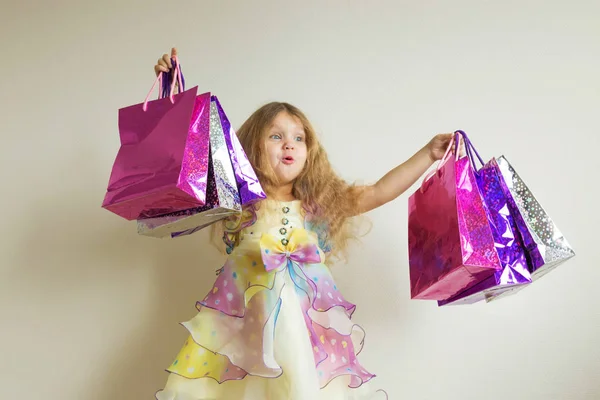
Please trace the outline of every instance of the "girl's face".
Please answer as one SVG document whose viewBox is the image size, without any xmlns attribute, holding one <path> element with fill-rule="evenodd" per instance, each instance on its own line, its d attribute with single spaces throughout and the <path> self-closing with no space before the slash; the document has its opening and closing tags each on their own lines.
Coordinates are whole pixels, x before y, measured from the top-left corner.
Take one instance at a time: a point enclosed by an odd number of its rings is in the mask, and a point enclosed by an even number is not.
<svg viewBox="0 0 600 400">
<path fill-rule="evenodd" d="M 281 185 L 290 184 L 297 178 L 302 171 L 305 165 L 307 157 L 306 135 L 304 129 L 304 127 L 299 119 L 285 112 L 280 112 L 275 118 L 267 130 L 266 139 L 266 150 L 268 161 Z"/>
</svg>

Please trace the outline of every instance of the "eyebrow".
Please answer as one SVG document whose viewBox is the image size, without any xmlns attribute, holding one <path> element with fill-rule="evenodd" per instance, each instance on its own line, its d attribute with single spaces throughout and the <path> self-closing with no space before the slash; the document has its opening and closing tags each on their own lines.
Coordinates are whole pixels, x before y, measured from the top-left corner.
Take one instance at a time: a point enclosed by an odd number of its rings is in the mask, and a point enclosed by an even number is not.
<svg viewBox="0 0 600 400">
<path fill-rule="evenodd" d="M 268 130 L 270 131 L 273 130 L 279 131 L 283 133 L 284 129 L 279 125 L 275 124 L 271 124 Z M 299 129 L 301 130 L 295 131 L 295 134 L 301 134 L 306 136 L 306 133 L 304 129 L 303 128 Z"/>
<path fill-rule="evenodd" d="M 271 129 L 281 129 L 281 130 L 283 129 L 281 125 L 274 123 L 270 123 L 272 124 L 268 127 Z"/>
</svg>

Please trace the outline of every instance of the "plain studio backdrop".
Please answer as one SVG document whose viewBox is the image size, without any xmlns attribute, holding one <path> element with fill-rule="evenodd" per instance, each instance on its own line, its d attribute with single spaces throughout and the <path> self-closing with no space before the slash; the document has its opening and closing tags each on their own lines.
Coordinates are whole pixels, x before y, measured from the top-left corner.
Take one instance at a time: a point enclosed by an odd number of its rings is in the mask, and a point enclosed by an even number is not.
<svg viewBox="0 0 600 400">
<path fill-rule="evenodd" d="M 178 323 L 195 316 L 194 302 L 206 295 L 224 258 L 207 243 L 207 231 L 170 241 L 138 236 L 135 224 L 100 208 L 118 145 L 117 109 L 142 102 L 154 80 L 153 64 L 173 46 L 177 46 L 188 86 L 217 94 L 236 129 L 260 105 L 275 100 L 291 102 L 305 111 L 316 127 L 336 169 L 347 180 L 371 183 L 419 149 L 436 133 L 465 129 L 484 158 L 506 155 L 573 246 L 578 255 L 517 295 L 489 304 L 439 308 L 433 302 L 410 300 L 407 253 L 407 199 L 417 186 L 393 202 L 369 214 L 374 229 L 351 252 L 349 263 L 333 268 L 339 284 L 348 299 L 359 305 L 354 319 L 367 330 L 366 345 L 360 359 L 394 399 L 428 400 L 501 399 L 549 400 L 600 399 L 600 327 L 598 202 L 600 74 L 600 3 L 596 1 L 301 1 L 71 1 L 1 3 L 1 185 L 0 394 L 1 399 L 54 400 L 118 400 L 151 399 L 167 378 L 166 371 L 188 333 Z"/>
</svg>

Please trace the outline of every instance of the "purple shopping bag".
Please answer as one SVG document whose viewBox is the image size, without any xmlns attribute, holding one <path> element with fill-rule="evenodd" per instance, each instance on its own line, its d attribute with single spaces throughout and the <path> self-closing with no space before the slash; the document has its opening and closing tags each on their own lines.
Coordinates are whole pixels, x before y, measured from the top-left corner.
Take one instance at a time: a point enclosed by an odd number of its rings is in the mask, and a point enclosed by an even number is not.
<svg viewBox="0 0 600 400">
<path fill-rule="evenodd" d="M 197 87 L 173 95 L 174 80 L 169 91 L 169 74 L 160 73 L 157 79 L 163 81 L 162 89 L 159 99 L 130 106 L 119 110 L 119 128 L 121 145 L 115 160 L 102 206 L 107 209 L 129 220 L 160 215 L 203 205 L 206 199 L 208 164 L 207 150 L 209 141 L 208 127 L 210 103 L 210 93 L 197 95 Z M 175 73 L 178 78 L 180 90 L 184 90 L 184 82 L 178 60 L 174 59 Z"/>
<path fill-rule="evenodd" d="M 213 96 L 219 115 L 224 135 L 225 141 L 229 152 L 233 167 L 240 196 L 242 205 L 248 205 L 266 198 L 266 196 L 255 172 L 249 161 L 247 156 L 219 101 L 217 96 Z"/>
<path fill-rule="evenodd" d="M 502 268 L 464 291 L 446 300 L 438 301 L 439 306 L 448 305 L 470 304 L 488 299 L 492 296 L 498 296 L 503 293 L 514 293 L 518 289 L 533 282 L 529 270 L 523 242 L 514 218 L 510 210 L 509 201 L 503 189 L 500 177 L 493 160 L 485 164 L 475 148 L 465 133 L 460 131 L 464 138 L 468 157 L 473 167 L 478 160 L 482 166 L 479 170 L 474 169 L 474 176 L 483 199 L 490 226 Z"/>
<path fill-rule="evenodd" d="M 484 279 L 493 275 L 501 266 L 483 202 L 476 182 L 471 163 L 468 157 L 458 158 L 458 150 L 455 155 L 449 154 L 452 147 L 458 149 L 461 135 L 457 133 L 446 154 L 440 162 L 434 175 L 426 179 L 421 186 L 409 199 L 409 265 L 411 288 L 411 298 L 416 299 L 445 300 L 461 292 Z"/>
</svg>

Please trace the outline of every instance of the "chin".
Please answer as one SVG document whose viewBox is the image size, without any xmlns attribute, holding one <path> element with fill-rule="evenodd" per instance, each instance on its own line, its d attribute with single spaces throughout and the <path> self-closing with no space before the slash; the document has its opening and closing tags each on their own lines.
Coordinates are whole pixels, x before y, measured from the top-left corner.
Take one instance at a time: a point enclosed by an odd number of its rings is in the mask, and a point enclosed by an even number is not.
<svg viewBox="0 0 600 400">
<path fill-rule="evenodd" d="M 282 179 L 279 181 L 283 184 L 281 185 L 289 185 L 294 183 L 296 179 L 295 178 L 293 179 Z"/>
<path fill-rule="evenodd" d="M 287 185 L 292 184 L 294 183 L 298 176 L 299 175 L 294 175 L 296 176 L 282 176 L 278 177 L 279 182 L 283 185 Z"/>
</svg>

